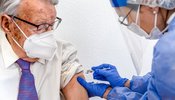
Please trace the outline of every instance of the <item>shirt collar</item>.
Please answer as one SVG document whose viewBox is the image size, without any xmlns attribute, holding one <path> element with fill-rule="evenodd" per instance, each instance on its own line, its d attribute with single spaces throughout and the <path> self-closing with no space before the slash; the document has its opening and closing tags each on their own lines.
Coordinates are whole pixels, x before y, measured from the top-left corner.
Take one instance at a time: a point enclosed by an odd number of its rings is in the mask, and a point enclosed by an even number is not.
<svg viewBox="0 0 175 100">
<path fill-rule="evenodd" d="M 1 46 L 3 61 L 4 59 L 3 63 L 4 61 L 5 68 L 8 68 L 20 58 L 15 54 L 15 53 L 12 48 L 6 37 L 4 32 L 0 31 L 1 34 L 0 37 Z"/>
<path fill-rule="evenodd" d="M 38 62 L 42 64 L 45 64 L 46 62 L 47 61 L 43 59 L 39 59 Z"/>
</svg>

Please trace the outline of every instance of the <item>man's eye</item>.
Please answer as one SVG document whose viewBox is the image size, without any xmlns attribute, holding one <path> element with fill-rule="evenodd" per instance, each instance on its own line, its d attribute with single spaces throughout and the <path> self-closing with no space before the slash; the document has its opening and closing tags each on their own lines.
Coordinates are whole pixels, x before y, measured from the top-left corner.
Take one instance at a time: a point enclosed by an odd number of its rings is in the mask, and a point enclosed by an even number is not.
<svg viewBox="0 0 175 100">
<path fill-rule="evenodd" d="M 40 25 L 38 28 L 38 30 L 41 30 L 45 28 L 45 25 Z"/>
<path fill-rule="evenodd" d="M 37 30 L 39 31 L 44 30 L 46 29 L 44 28 L 38 28 Z"/>
</svg>

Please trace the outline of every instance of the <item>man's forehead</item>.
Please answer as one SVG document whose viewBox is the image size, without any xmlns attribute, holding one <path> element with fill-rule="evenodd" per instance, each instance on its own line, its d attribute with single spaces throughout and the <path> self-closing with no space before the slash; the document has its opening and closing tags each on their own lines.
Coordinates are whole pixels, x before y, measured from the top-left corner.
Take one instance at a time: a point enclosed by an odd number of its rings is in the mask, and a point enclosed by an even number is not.
<svg viewBox="0 0 175 100">
<path fill-rule="evenodd" d="M 19 0 L 22 2 L 32 2 L 30 3 L 34 2 L 38 2 L 49 3 L 53 5 L 57 5 L 55 4 L 59 1 L 57 0 Z"/>
<path fill-rule="evenodd" d="M 49 19 L 53 17 L 53 19 L 56 15 L 55 6 L 51 4 L 47 4 L 47 2 L 42 2 L 42 0 L 29 0 L 31 1 L 27 0 L 23 0 L 23 1 L 20 6 L 19 9 L 19 14 L 22 16 L 26 16 L 31 17 L 35 16 L 37 17 L 46 18 L 50 17 Z"/>
<path fill-rule="evenodd" d="M 42 9 L 47 9 L 52 8 L 55 6 L 48 1 L 46 0 L 22 0 L 22 3 L 21 1 L 20 6 L 21 8 L 29 10 L 30 9 L 31 10 L 35 10 L 33 11 L 37 10 Z"/>
</svg>

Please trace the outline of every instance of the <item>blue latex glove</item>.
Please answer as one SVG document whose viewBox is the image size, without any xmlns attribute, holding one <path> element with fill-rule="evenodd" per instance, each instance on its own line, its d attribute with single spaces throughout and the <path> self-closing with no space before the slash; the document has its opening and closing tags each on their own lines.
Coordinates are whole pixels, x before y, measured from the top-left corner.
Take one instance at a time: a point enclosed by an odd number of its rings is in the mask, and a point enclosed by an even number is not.
<svg viewBox="0 0 175 100">
<path fill-rule="evenodd" d="M 108 81 L 112 87 L 114 87 L 118 86 L 123 87 L 125 83 L 128 79 L 126 78 L 121 78 L 115 66 L 108 64 L 103 64 L 101 65 L 96 67 L 92 67 L 93 72 L 94 70 L 93 77 L 93 78 L 99 80 L 104 81 Z"/>
<path fill-rule="evenodd" d="M 127 0 L 110 0 L 113 7 L 120 7 L 127 6 Z"/>
<path fill-rule="evenodd" d="M 87 91 L 88 92 L 88 96 L 91 97 L 96 96 L 103 97 L 104 94 L 107 88 L 111 86 L 110 85 L 101 83 L 102 84 L 95 84 L 91 82 L 92 83 L 87 83 L 83 78 L 79 77 L 78 76 L 77 80 Z"/>
</svg>

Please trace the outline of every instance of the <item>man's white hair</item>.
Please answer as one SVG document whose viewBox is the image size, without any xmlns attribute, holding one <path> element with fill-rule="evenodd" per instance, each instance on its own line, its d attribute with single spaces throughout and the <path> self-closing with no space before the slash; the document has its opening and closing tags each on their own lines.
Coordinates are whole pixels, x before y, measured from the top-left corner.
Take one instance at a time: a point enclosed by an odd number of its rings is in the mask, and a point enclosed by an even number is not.
<svg viewBox="0 0 175 100">
<path fill-rule="evenodd" d="M 10 15 L 15 15 L 16 14 L 16 10 L 18 6 L 19 5 L 21 0 L 0 0 L 0 15 L 2 13 L 6 13 Z M 50 0 L 53 5 L 57 5 L 58 4 L 58 0 Z"/>
</svg>

